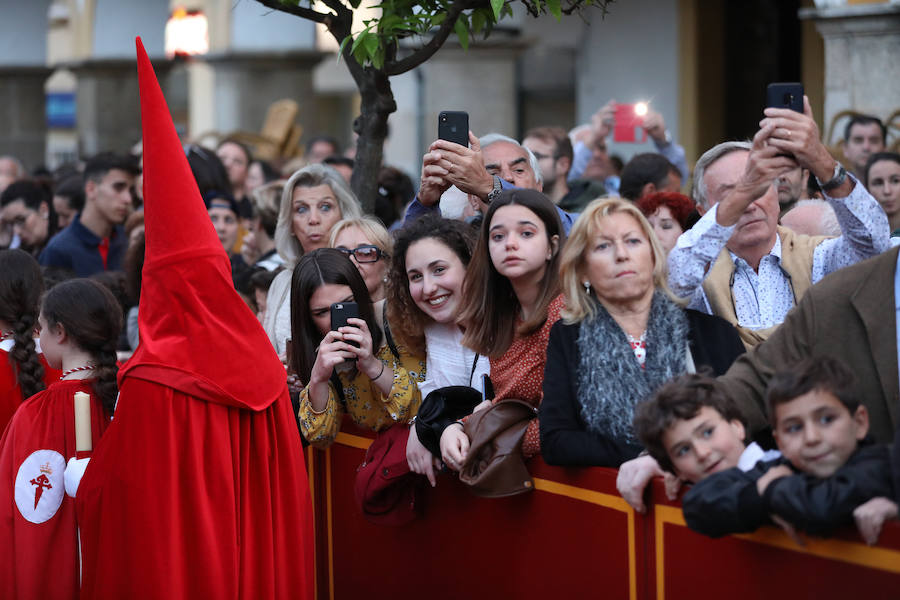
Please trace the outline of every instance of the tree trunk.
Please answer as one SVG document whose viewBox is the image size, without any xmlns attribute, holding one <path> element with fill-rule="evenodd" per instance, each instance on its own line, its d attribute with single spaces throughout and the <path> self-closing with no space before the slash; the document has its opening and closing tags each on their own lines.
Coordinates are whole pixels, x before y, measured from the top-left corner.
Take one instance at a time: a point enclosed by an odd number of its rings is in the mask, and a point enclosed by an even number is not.
<svg viewBox="0 0 900 600">
<path fill-rule="evenodd" d="M 387 124 L 389 115 L 396 111 L 396 104 L 391 88 L 389 78 L 384 72 L 370 67 L 355 71 L 351 69 L 361 94 L 361 114 L 354 122 L 354 130 L 358 135 L 356 159 L 351 182 L 351 186 L 362 205 L 363 211 L 368 214 L 373 214 L 378 187 L 377 180 L 383 157 L 383 146 L 387 133 Z"/>
</svg>

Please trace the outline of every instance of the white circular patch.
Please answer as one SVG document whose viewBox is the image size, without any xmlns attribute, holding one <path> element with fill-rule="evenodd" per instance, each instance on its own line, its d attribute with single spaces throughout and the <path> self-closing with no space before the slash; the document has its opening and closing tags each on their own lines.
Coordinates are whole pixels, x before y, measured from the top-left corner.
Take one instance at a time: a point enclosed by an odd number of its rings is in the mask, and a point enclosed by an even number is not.
<svg viewBox="0 0 900 600">
<path fill-rule="evenodd" d="M 64 484 L 65 461 L 62 455 L 56 451 L 43 449 L 35 451 L 24 460 L 17 473 L 15 484 L 15 500 L 19 511 L 26 520 L 33 523 L 42 523 L 53 517 L 61 505 L 65 493 Z"/>
</svg>

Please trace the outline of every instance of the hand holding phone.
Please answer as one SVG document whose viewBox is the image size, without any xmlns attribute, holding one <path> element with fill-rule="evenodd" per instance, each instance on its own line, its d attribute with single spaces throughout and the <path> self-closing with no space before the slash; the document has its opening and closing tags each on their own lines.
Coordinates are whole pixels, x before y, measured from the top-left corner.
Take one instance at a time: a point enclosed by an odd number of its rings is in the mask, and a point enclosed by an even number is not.
<svg viewBox="0 0 900 600">
<path fill-rule="evenodd" d="M 803 101 L 804 95 L 804 88 L 802 83 L 791 83 L 780 82 L 776 83 L 770 83 L 767 87 L 767 108 L 787 108 L 799 113 L 804 113 Z"/>
<path fill-rule="evenodd" d="M 357 303 L 353 302 L 341 302 L 339 303 L 333 303 L 330 308 L 331 326 L 331 331 L 337 331 L 342 327 L 355 327 L 347 322 L 349 318 L 359 318 L 359 312 Z M 355 342 L 347 341 L 348 344 L 358 348 L 359 344 Z"/>
<path fill-rule="evenodd" d="M 647 113 L 648 109 L 647 103 L 642 102 L 631 104 L 615 104 L 615 123 L 613 133 L 613 138 L 615 142 L 626 143 L 641 143 L 646 141 L 647 134 L 643 128 L 644 118 Z"/>
</svg>

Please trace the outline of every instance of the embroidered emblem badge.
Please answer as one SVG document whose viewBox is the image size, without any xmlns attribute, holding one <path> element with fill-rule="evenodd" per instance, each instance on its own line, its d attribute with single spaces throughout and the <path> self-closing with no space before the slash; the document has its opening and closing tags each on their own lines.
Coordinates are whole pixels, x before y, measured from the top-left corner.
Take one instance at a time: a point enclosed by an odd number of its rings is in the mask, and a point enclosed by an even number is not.
<svg viewBox="0 0 900 600">
<path fill-rule="evenodd" d="M 54 516 L 60 507 L 65 493 L 64 482 L 65 461 L 62 455 L 56 451 L 43 449 L 35 451 L 25 459 L 19 468 L 15 482 L 15 501 L 20 514 L 28 521 L 36 524 L 45 522 Z"/>
</svg>

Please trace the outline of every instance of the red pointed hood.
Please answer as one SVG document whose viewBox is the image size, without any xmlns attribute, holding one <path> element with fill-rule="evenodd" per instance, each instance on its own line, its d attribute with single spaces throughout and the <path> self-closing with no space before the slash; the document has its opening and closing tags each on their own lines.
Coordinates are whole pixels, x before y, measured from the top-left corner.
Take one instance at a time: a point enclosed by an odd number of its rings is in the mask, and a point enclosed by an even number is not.
<svg viewBox="0 0 900 600">
<path fill-rule="evenodd" d="M 121 378 L 135 377 L 156 382 L 218 404 L 257 410 L 267 408 L 286 388 L 286 372 L 258 321 L 234 289 L 229 261 L 212 225 L 171 119 L 169 110 L 141 40 L 136 39 L 142 117 L 146 255 L 143 270 L 139 314 L 140 346 L 119 373 Z"/>
</svg>

